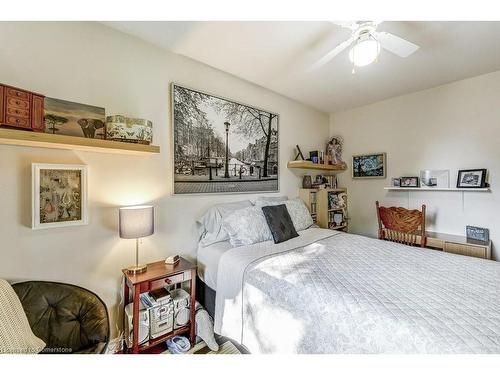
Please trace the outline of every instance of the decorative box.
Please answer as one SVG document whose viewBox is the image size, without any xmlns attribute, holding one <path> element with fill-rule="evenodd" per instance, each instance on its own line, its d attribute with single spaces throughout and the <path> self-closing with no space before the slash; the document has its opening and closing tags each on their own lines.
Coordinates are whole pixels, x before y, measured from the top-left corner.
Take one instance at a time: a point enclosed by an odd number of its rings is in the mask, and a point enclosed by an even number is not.
<svg viewBox="0 0 500 375">
<path fill-rule="evenodd" d="M 145 144 L 149 145 L 152 141 L 152 131 L 153 125 L 151 121 L 145 119 L 131 118 L 122 115 L 106 116 L 106 139 L 119 141 Z"/>
</svg>

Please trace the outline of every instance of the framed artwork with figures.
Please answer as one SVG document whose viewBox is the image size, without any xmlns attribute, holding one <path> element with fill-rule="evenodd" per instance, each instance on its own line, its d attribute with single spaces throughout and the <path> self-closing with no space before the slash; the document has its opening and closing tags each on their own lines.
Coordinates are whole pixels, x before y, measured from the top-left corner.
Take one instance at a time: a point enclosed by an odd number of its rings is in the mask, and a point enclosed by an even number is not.
<svg viewBox="0 0 500 375">
<path fill-rule="evenodd" d="M 84 225 L 88 224 L 88 211 L 87 207 L 88 203 L 87 190 L 87 166 L 83 165 L 51 164 L 32 163 L 32 229 L 39 229 L 80 225 Z"/>
</svg>

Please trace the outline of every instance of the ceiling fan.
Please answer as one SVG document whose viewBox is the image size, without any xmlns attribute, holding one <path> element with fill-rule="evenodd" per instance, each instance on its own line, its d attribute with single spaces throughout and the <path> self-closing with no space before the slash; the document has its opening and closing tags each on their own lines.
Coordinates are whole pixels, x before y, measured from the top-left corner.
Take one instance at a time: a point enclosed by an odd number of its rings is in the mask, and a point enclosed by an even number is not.
<svg viewBox="0 0 500 375">
<path fill-rule="evenodd" d="M 400 57 L 407 57 L 419 49 L 419 46 L 393 34 L 386 32 L 380 32 L 376 30 L 378 25 L 383 22 L 371 21 L 355 21 L 351 22 L 332 22 L 351 31 L 351 37 L 338 45 L 309 67 L 308 71 L 312 71 L 317 69 L 329 62 L 342 51 L 350 47 L 349 58 L 353 65 L 353 74 L 355 71 L 355 66 L 360 67 L 368 65 L 376 61 L 380 53 L 381 48 L 389 51 Z"/>
</svg>

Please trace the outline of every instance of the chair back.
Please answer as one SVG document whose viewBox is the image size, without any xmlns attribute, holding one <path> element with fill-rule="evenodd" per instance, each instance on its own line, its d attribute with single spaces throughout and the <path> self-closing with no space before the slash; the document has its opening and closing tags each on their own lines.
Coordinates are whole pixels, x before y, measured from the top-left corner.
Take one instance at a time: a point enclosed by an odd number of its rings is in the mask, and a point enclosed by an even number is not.
<svg viewBox="0 0 500 375">
<path fill-rule="evenodd" d="M 426 206 L 422 204 L 422 210 L 411 210 L 401 207 L 386 207 L 380 206 L 378 200 L 376 203 L 379 229 L 379 239 L 400 243 L 412 246 L 417 246 L 426 247 L 425 215 Z"/>
<path fill-rule="evenodd" d="M 14 284 L 13 288 L 19 297 L 27 316 L 29 322 L 34 334 L 46 343 L 46 347 L 41 353 L 104 353 L 110 336 L 108 311 L 103 301 L 94 293 L 86 289 L 73 285 L 61 283 L 44 281 L 28 281 Z"/>
</svg>

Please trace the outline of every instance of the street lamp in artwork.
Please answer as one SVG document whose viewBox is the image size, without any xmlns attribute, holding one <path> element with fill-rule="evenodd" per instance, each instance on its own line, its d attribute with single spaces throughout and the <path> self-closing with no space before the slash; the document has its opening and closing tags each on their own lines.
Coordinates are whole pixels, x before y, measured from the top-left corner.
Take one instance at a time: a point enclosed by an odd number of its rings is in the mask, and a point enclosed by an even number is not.
<svg viewBox="0 0 500 375">
<path fill-rule="evenodd" d="M 229 154 L 228 141 L 228 135 L 230 124 L 228 121 L 224 122 L 226 133 L 226 141 L 225 160 L 225 169 L 224 178 L 229 178 L 229 168 L 228 164 L 229 160 L 228 158 Z"/>
</svg>

